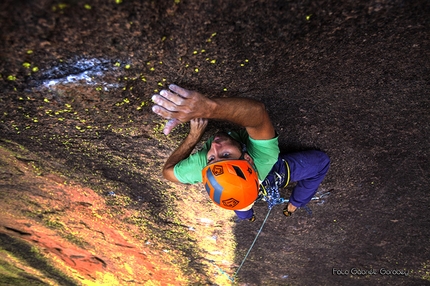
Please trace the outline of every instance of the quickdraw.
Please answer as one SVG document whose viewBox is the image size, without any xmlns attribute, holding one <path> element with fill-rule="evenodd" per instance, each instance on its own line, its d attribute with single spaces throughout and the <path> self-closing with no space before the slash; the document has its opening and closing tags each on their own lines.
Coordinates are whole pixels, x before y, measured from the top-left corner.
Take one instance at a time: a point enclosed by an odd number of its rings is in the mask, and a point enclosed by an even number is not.
<svg viewBox="0 0 430 286">
<path fill-rule="evenodd" d="M 260 200 L 265 201 L 269 204 L 268 205 L 269 210 L 273 208 L 275 205 L 282 204 L 289 201 L 287 199 L 281 198 L 279 191 L 279 187 L 285 179 L 285 178 L 278 173 L 274 171 L 273 176 L 273 177 L 265 179 L 261 184 L 261 195 Z"/>
</svg>

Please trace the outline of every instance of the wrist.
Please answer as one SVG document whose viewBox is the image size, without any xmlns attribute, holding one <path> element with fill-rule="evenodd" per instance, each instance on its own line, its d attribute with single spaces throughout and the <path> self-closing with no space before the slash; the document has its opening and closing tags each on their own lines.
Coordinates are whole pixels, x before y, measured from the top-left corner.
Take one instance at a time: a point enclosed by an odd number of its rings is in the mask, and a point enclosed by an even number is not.
<svg viewBox="0 0 430 286">
<path fill-rule="evenodd" d="M 219 98 L 209 99 L 211 98 L 206 98 L 207 101 L 205 105 L 204 112 L 200 117 L 202 118 L 211 119 L 216 119 L 220 112 L 220 107 L 221 105 L 219 101 Z"/>
<path fill-rule="evenodd" d="M 187 145 L 192 145 L 192 148 L 194 148 L 198 143 L 201 140 L 203 133 L 193 132 L 194 133 L 189 133 L 185 140 Z"/>
</svg>

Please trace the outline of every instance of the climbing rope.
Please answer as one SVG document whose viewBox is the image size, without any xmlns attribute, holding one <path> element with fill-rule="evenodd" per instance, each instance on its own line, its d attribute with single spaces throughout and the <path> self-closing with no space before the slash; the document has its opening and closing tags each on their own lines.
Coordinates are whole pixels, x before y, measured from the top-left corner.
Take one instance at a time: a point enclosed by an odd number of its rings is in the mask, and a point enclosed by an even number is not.
<svg viewBox="0 0 430 286">
<path fill-rule="evenodd" d="M 281 178 L 279 174 L 275 173 L 278 177 L 279 180 L 275 180 L 275 184 L 272 186 L 268 185 L 270 186 L 263 187 L 264 194 L 262 199 L 268 203 L 268 211 L 266 216 L 256 236 L 240 265 L 234 274 L 232 278 L 233 282 L 235 278 L 239 272 L 248 257 L 248 256 L 256 242 L 269 216 L 272 209 L 275 205 L 280 204 L 287 202 L 289 201 L 285 199 L 280 197 L 278 182 Z"/>
<path fill-rule="evenodd" d="M 217 266 L 220 271 L 224 274 L 228 276 L 229 279 L 233 282 L 244 264 L 256 242 L 268 218 L 273 207 L 278 204 L 288 203 L 290 201 L 287 199 L 281 198 L 279 193 L 278 180 L 276 180 L 274 186 L 267 186 L 263 189 L 264 191 L 263 195 L 261 200 L 268 202 L 268 211 L 266 216 L 257 233 L 255 238 L 247 252 L 238 268 L 231 278 L 227 273 Z M 324 197 L 330 195 L 330 192 L 326 192 L 322 194 L 317 194 L 310 200 L 319 200 Z M 311 209 L 307 206 L 303 207 L 309 215 L 313 215 Z M 279 176 L 276 172 L 275 174 Z"/>
<path fill-rule="evenodd" d="M 234 281 L 234 280 L 241 268 L 245 262 L 254 245 L 262 230 L 268 218 L 272 208 L 269 208 L 268 212 L 257 234 L 248 251 L 245 256 L 240 265 L 234 274 L 231 280 Z"/>
</svg>

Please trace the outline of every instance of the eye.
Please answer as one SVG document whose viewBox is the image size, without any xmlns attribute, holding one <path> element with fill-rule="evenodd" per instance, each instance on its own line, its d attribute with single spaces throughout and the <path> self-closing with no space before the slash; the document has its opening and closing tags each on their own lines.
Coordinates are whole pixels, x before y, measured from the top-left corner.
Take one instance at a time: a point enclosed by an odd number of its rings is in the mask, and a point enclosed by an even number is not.
<svg viewBox="0 0 430 286">
<path fill-rule="evenodd" d="M 224 153 L 223 153 L 222 157 L 225 158 L 226 158 L 230 157 L 230 153 L 226 152 Z"/>
<path fill-rule="evenodd" d="M 212 161 L 214 160 L 214 156 L 209 156 L 207 162 L 208 164 Z"/>
</svg>

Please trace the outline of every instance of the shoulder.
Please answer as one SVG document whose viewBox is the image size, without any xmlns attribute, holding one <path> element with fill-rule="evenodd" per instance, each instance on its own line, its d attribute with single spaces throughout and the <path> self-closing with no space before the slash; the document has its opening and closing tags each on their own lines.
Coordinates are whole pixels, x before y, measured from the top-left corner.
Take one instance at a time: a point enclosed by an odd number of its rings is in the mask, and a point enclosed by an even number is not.
<svg viewBox="0 0 430 286">
<path fill-rule="evenodd" d="M 278 141 L 278 136 L 271 139 L 257 140 L 249 137 L 247 145 L 247 150 L 250 155 L 253 159 L 261 180 L 265 178 L 275 163 L 277 162 L 280 151 Z"/>
<path fill-rule="evenodd" d="M 244 144 L 246 144 L 248 143 L 249 135 L 246 130 L 247 129 L 241 129 L 237 131 L 229 131 L 228 134 L 234 139 Z"/>
</svg>

